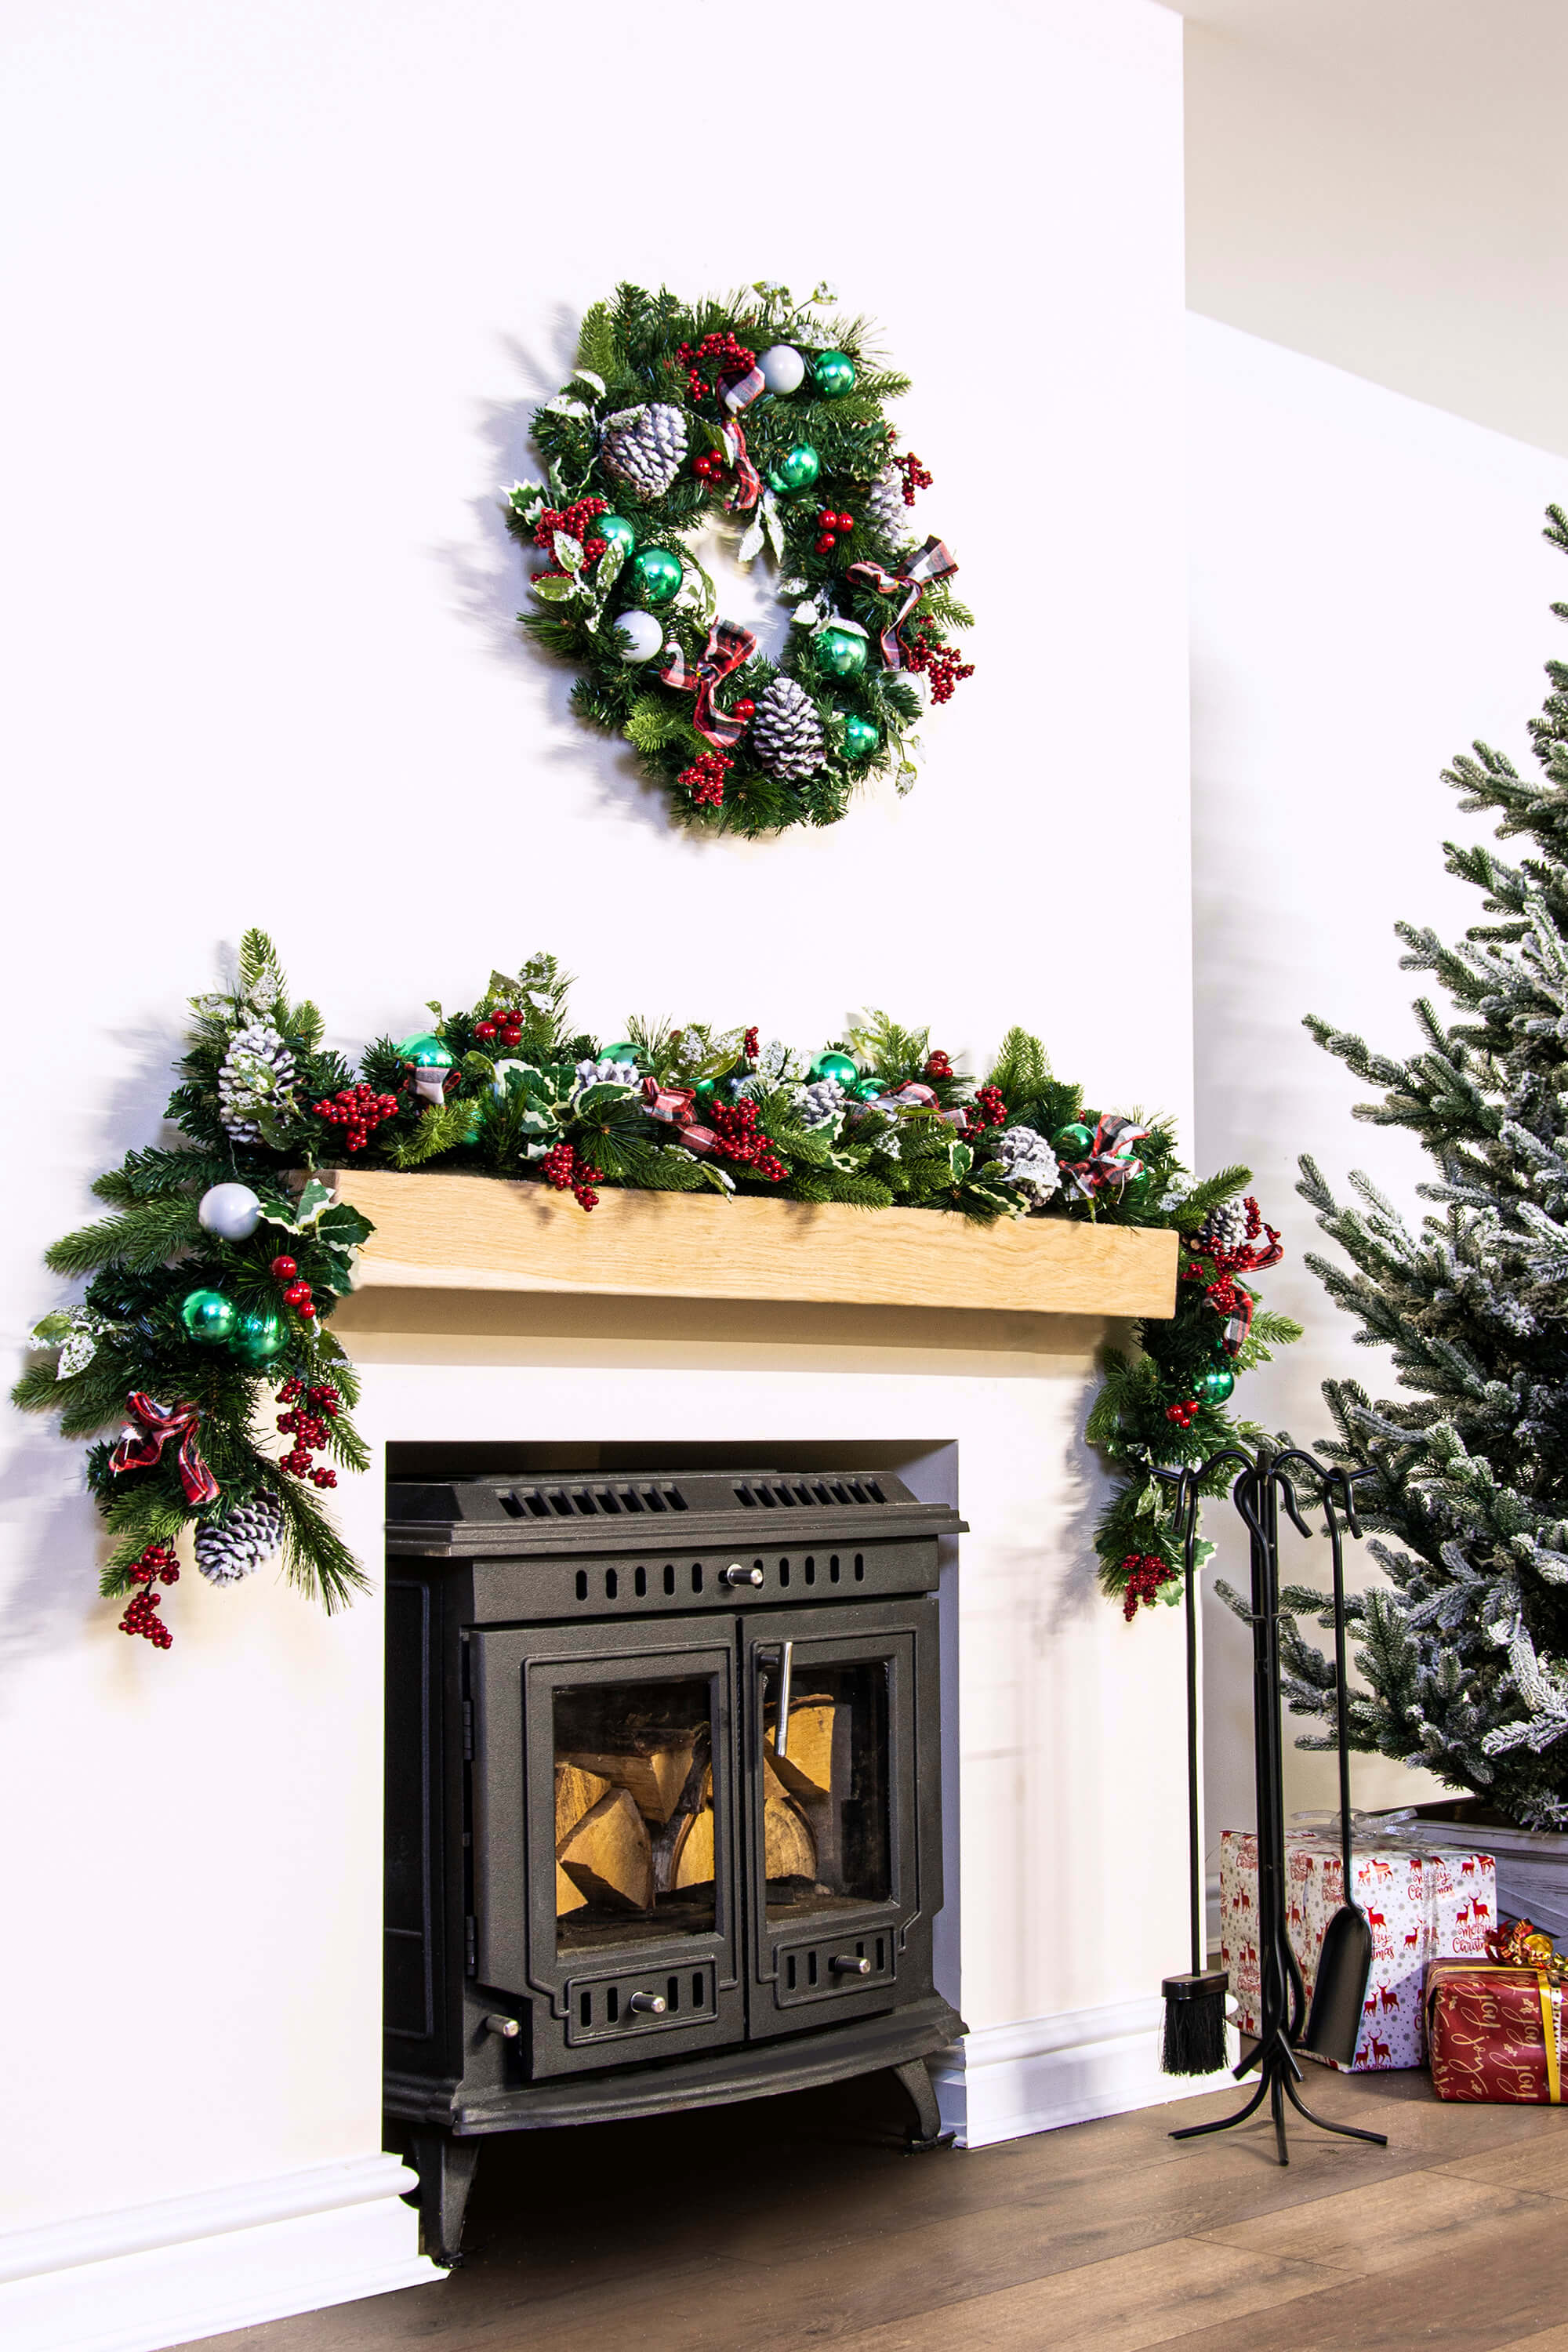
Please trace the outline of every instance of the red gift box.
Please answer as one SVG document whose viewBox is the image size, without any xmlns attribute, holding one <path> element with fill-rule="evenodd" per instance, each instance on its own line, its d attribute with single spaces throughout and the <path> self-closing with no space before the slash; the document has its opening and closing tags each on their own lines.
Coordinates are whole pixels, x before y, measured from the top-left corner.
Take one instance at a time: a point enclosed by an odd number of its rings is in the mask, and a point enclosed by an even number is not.
<svg viewBox="0 0 1568 2352">
<path fill-rule="evenodd" d="M 1430 2066 L 1435 2092 L 1445 2100 L 1562 2104 L 1563 1989 L 1545 1968 L 1477 1962 L 1467 1958 L 1437 1958 L 1428 1966 L 1425 1996 Z"/>
</svg>

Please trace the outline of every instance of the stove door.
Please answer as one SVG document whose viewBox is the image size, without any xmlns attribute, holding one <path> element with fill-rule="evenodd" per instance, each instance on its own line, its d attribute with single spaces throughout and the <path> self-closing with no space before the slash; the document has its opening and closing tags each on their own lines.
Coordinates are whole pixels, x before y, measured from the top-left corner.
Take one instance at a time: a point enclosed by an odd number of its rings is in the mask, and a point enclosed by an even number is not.
<svg viewBox="0 0 1568 2352">
<path fill-rule="evenodd" d="M 479 1983 L 529 2001 L 531 2034 L 516 2053 L 531 2079 L 689 2053 L 743 2037 L 744 2010 L 738 1962 L 740 1908 L 735 1886 L 735 1620 L 709 1617 L 630 1625 L 484 1630 L 472 1635 L 474 1731 L 470 1794 L 474 1870 L 475 1968 Z"/>
<path fill-rule="evenodd" d="M 748 1914 L 749 2029 L 752 2039 L 807 2030 L 919 1999 L 931 1991 L 931 1919 L 941 1904 L 940 1723 L 936 1602 L 921 1600 L 841 1605 L 742 1620 L 743 1876 Z"/>
</svg>

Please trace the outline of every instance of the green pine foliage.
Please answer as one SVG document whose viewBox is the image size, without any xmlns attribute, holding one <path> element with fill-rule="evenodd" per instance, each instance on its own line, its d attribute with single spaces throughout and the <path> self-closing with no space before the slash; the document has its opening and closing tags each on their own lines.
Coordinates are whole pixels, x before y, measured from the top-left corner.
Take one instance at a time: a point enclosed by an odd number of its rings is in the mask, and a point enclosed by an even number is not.
<svg viewBox="0 0 1568 2352">
<path fill-rule="evenodd" d="M 1389 1056 L 1313 1017 L 1310 1032 L 1375 1093 L 1354 1115 L 1416 1136 L 1436 1170 L 1419 1192 L 1434 1207 L 1415 1232 L 1364 1175 L 1350 1178 L 1360 1205 L 1340 1202 L 1314 1161 L 1303 1158 L 1300 1191 L 1346 1260 L 1309 1260 L 1363 1344 L 1389 1349 L 1400 1396 L 1375 1402 L 1358 1381 L 1331 1381 L 1324 1390 L 1338 1435 L 1322 1449 L 1331 1460 L 1376 1472 L 1358 1492 L 1389 1587 L 1351 1598 L 1363 1687 L 1350 1692 L 1352 1744 L 1426 1768 L 1527 1830 L 1568 1828 L 1568 664 L 1552 660 L 1544 709 L 1529 725 L 1538 772 L 1521 775 L 1504 755 L 1479 742 L 1445 772 L 1466 813 L 1492 813 L 1497 841 L 1521 839 L 1526 854 L 1511 862 L 1490 846 L 1447 845 L 1447 869 L 1481 891 L 1483 919 L 1450 946 L 1427 929 L 1399 924 L 1403 968 L 1432 975 L 1447 1004 L 1419 999 L 1414 1051 Z M 1333 1746 L 1333 1665 L 1292 1626 L 1290 1703 L 1328 1727 L 1303 1745 Z M 1324 1595 L 1303 1589 L 1289 1597 L 1296 1614 L 1328 1622 Z M 1568 553 L 1568 516 L 1551 508 L 1546 537 Z"/>
<path fill-rule="evenodd" d="M 504 509 L 509 530 L 544 559 L 521 625 L 542 650 L 576 668 L 572 708 L 588 726 L 623 737 L 686 824 L 754 836 L 800 824 L 826 825 L 842 818 L 856 788 L 870 775 L 889 774 L 905 790 L 914 774 L 911 734 L 926 706 L 908 663 L 924 666 L 932 653 L 957 662 L 952 638 L 973 620 L 945 581 L 930 584 L 902 633 L 904 667 L 883 667 L 879 640 L 903 603 L 848 576 L 851 564 L 869 561 L 894 573 L 909 549 L 902 531 L 889 530 L 869 494 L 895 452 L 896 435 L 885 408 L 910 387 L 879 354 L 869 321 L 837 316 L 821 298 L 796 303 L 784 288 L 758 286 L 694 303 L 626 284 L 584 315 L 574 376 L 533 418 L 533 437 L 546 466 L 542 482 L 513 485 Z M 653 663 L 626 663 L 616 617 L 643 604 L 624 549 L 587 555 L 595 535 L 591 517 L 568 530 L 566 512 L 580 499 L 599 499 L 636 529 L 636 552 L 663 548 L 684 564 L 683 586 L 658 614 L 691 667 L 702 656 L 721 599 L 687 542 L 698 527 L 716 523 L 734 533 L 737 560 L 771 566 L 794 620 L 782 666 L 755 652 L 719 688 L 721 711 L 759 698 L 781 670 L 805 692 L 825 731 L 824 758 L 804 781 L 782 783 L 758 757 L 749 730 L 723 751 L 722 801 L 696 798 L 712 745 L 696 729 L 693 694 L 663 682 Z M 828 350 L 846 353 L 856 370 L 850 392 L 825 398 L 811 373 L 795 394 L 759 396 L 731 421 L 710 361 L 696 392 L 679 350 L 727 333 L 752 353 L 786 342 L 809 358 Z M 687 458 L 661 494 L 642 499 L 605 463 L 605 422 L 651 403 L 679 410 L 687 434 Z M 812 647 L 815 625 L 837 617 L 866 632 L 869 660 L 859 676 L 826 676 Z M 696 459 L 716 455 L 729 464 L 722 427 L 735 421 L 764 488 L 749 507 L 731 506 L 742 487 L 738 468 L 706 480 L 690 470 Z M 816 451 L 821 467 L 811 488 L 794 495 L 767 487 L 770 473 L 802 443 Z M 867 721 L 877 732 L 868 750 L 848 743 L 845 718 Z M 824 547 L 823 509 L 851 517 Z"/>
</svg>

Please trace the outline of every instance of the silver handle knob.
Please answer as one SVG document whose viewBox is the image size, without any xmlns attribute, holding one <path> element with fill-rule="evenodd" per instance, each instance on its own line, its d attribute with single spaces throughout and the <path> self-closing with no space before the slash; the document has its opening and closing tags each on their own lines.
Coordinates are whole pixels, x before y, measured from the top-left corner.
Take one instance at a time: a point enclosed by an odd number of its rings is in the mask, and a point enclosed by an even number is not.
<svg viewBox="0 0 1568 2352">
<path fill-rule="evenodd" d="M 868 1957 L 853 1955 L 841 1955 L 830 1958 L 828 1965 L 831 1972 L 863 1976 L 869 1975 L 872 1964 Z"/>
<path fill-rule="evenodd" d="M 519 2022 L 515 2018 L 500 2013 L 490 2013 L 483 2020 L 486 2029 L 499 2037 L 509 2040 L 518 2039 L 521 2030 Z"/>
<path fill-rule="evenodd" d="M 730 1587 L 746 1585 L 760 1588 L 763 1582 L 763 1572 L 760 1567 L 747 1568 L 738 1562 L 729 1564 L 721 1572 L 721 1582 Z"/>
<path fill-rule="evenodd" d="M 628 2006 L 633 2012 L 663 2016 L 667 2011 L 667 2001 L 663 1996 L 639 1991 L 631 1996 Z"/>
</svg>

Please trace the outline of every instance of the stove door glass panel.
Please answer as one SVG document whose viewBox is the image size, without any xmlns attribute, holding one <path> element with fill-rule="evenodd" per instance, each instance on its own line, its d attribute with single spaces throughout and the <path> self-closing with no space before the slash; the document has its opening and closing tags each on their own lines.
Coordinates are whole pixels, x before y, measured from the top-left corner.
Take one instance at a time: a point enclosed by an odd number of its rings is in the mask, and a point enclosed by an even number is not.
<svg viewBox="0 0 1568 2352">
<path fill-rule="evenodd" d="M 887 1900 L 891 1893 L 889 1667 L 885 1657 L 865 1661 L 799 1667 L 791 1692 L 784 1751 L 779 1753 L 776 1673 L 763 1685 L 763 1835 L 766 1913 L 770 1926 L 806 1914 L 820 1916 Z"/>
<path fill-rule="evenodd" d="M 552 1699 L 556 1935 L 557 1953 L 571 1957 L 645 1941 L 713 1932 L 716 1927 L 712 1690 L 710 1675 L 653 1681 L 638 1678 L 558 1684 Z"/>
</svg>

